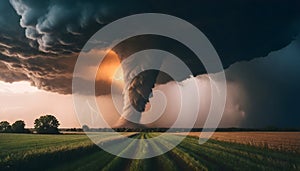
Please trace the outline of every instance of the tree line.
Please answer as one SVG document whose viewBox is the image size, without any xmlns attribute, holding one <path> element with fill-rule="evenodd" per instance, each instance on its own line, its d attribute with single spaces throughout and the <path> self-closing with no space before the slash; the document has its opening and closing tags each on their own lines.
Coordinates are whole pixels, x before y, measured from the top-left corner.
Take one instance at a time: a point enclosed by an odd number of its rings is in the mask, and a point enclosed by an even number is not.
<svg viewBox="0 0 300 171">
<path fill-rule="evenodd" d="M 60 125 L 60 124 L 56 117 L 52 115 L 46 115 L 40 117 L 34 121 L 34 132 L 38 133 L 39 134 L 58 134 L 59 132 L 58 126 Z M 0 124 L 0 133 L 34 133 L 27 129 L 25 127 L 25 122 L 22 120 L 16 120 L 11 126 L 10 123 L 7 121 L 1 121 Z"/>
</svg>

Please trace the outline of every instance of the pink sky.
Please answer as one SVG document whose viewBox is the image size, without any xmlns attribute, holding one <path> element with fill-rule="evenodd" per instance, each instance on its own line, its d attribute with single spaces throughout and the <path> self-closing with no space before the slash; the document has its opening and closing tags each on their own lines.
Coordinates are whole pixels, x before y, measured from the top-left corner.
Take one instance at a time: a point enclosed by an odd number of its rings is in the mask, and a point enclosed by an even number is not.
<svg viewBox="0 0 300 171">
<path fill-rule="evenodd" d="M 46 114 L 51 114 L 57 117 L 61 124 L 60 128 L 82 127 L 81 126 L 78 121 L 74 109 L 72 95 L 63 95 L 42 90 L 40 90 L 35 87 L 31 86 L 29 82 L 22 81 L 22 82 L 7 83 L 0 81 L 0 121 L 6 120 L 12 123 L 17 120 L 24 120 L 26 124 L 26 127 L 33 127 L 34 120 L 39 117 Z M 144 113 L 142 117 L 142 123 L 153 122 L 148 126 L 161 127 L 167 127 L 172 125 L 176 118 L 176 114 L 178 106 L 178 94 L 173 82 L 168 84 L 156 86 L 154 93 L 154 97 L 150 99 L 151 105 L 150 110 Z M 226 127 L 239 126 L 240 122 L 244 117 L 243 105 L 245 101 L 242 87 L 230 82 L 227 83 L 228 93 L 225 109 L 220 127 Z M 199 91 L 201 95 L 200 106 L 200 110 L 198 114 L 198 118 L 196 123 L 196 127 L 202 127 L 208 112 L 210 97 L 210 91 L 208 79 L 204 76 L 199 76 L 195 78 L 200 82 Z M 114 107 L 111 99 L 109 95 L 97 97 L 98 105 L 101 105 L 104 117 L 108 123 L 112 125 L 119 118 L 119 114 Z M 194 91 L 186 88 L 183 93 L 190 93 Z M 188 107 L 184 109 L 188 117 L 189 109 Z M 167 100 L 167 105 L 162 105 L 162 101 Z M 182 128 L 187 126 L 182 123 Z"/>
<path fill-rule="evenodd" d="M 73 109 L 73 103 L 71 95 L 62 95 L 37 89 L 36 87 L 31 86 L 29 82 L 22 81 L 22 82 L 7 83 L 0 81 L 0 120 L 6 120 L 12 123 L 17 120 L 24 120 L 26 124 L 26 127 L 33 127 L 34 120 L 40 116 L 47 114 L 52 114 L 56 116 L 60 122 L 62 127 L 80 127 L 75 113 Z"/>
</svg>

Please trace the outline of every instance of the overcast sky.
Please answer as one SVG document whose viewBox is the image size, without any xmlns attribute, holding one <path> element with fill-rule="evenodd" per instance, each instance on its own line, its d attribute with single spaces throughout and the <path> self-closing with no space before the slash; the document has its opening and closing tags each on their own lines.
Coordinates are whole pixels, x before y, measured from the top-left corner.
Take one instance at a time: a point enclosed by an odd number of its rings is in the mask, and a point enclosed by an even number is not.
<svg viewBox="0 0 300 171">
<path fill-rule="evenodd" d="M 130 4 L 124 2 L 102 1 L 85 1 L 81 0 L 69 1 L 63 1 L 47 0 L 43 1 L 3 0 L 0 4 L 0 121 L 7 120 L 11 123 L 19 119 L 25 120 L 27 127 L 33 127 L 34 119 L 45 114 L 54 114 L 59 120 L 62 127 L 81 127 L 74 111 L 71 91 L 72 74 L 78 54 L 85 43 L 98 29 L 118 18 L 133 14 L 148 12 L 157 12 L 169 14 L 182 18 L 192 23 L 204 33 L 215 47 L 223 63 L 227 80 L 228 92 L 227 100 L 223 117 L 220 127 L 265 127 L 269 126 L 286 127 L 300 127 L 300 99 L 300 35 L 300 20 L 299 1 L 275 1 L 271 3 L 258 1 L 230 1 L 226 2 L 208 1 L 184 3 L 179 1 L 152 2 L 148 1 L 143 2 L 135 1 Z M 150 100 L 151 105 L 147 105 L 148 111 L 143 114 L 142 121 L 146 122 L 159 117 L 159 119 L 148 125 L 156 127 L 170 126 L 176 117 L 178 98 L 173 82 L 155 86 L 155 92 L 163 91 L 168 102 L 167 106 L 161 106 L 162 96 L 158 93 Z M 120 79 L 120 73 L 113 74 L 119 63 L 114 54 L 110 54 L 109 60 L 105 61 L 102 67 L 106 74 L 98 73 L 97 82 L 99 86 L 97 97 L 99 104 L 105 106 L 105 117 L 110 124 L 115 123 L 119 116 L 110 99 L 110 85 L 112 78 Z M 210 91 L 208 75 L 196 67 L 195 77 L 183 80 L 183 93 L 194 93 L 188 87 L 190 79 L 198 80 L 201 100 L 199 116 L 195 127 L 201 127 L 206 117 L 210 99 Z M 92 58 L 87 62 L 90 67 L 95 67 Z M 189 111 L 188 106 L 185 110 L 188 116 Z M 96 55 L 102 51 L 95 51 Z M 188 126 L 182 123 L 182 127 Z M 137 47 L 141 45 L 132 44 Z M 156 115 L 162 113 L 161 117 Z M 83 82 L 88 81 L 83 78 Z"/>
</svg>

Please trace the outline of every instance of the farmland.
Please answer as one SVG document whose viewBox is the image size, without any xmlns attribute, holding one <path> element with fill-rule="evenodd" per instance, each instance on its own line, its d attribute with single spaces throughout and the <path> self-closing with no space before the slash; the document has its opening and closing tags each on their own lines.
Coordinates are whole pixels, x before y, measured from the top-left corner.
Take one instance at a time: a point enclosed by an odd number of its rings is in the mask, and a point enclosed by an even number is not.
<svg viewBox="0 0 300 171">
<path fill-rule="evenodd" d="M 211 138 L 215 140 L 230 142 L 234 143 L 238 143 L 262 148 L 266 148 L 281 151 L 286 151 L 296 153 L 300 153 L 300 133 L 294 132 L 215 132 Z M 190 136 L 199 137 L 200 133 L 201 132 L 193 132 L 189 133 Z"/>
<path fill-rule="evenodd" d="M 41 170 L 119 170 L 216 170 L 300 170 L 300 153 L 296 150 L 284 150 L 294 148 L 299 142 L 294 139 L 299 137 L 299 133 L 289 133 L 288 135 L 283 133 L 273 133 L 269 136 L 279 137 L 276 142 L 282 141 L 279 150 L 270 145 L 258 146 L 260 140 L 262 144 L 272 144 L 271 139 L 265 140 L 260 139 L 262 135 L 258 136 L 245 132 L 238 135 L 252 137 L 252 140 L 242 137 L 243 141 L 249 141 L 249 144 L 237 141 L 231 139 L 238 136 L 234 133 L 230 133 L 222 138 L 221 133 L 216 133 L 213 138 L 203 145 L 198 145 L 198 137 L 195 137 L 196 134 L 189 136 L 175 148 L 169 152 L 159 156 L 147 159 L 137 160 L 126 159 L 112 155 L 102 150 L 97 146 L 93 144 L 89 138 L 85 135 L 46 135 L 24 134 L 0 134 L 0 170 L 18 170 L 22 169 Z M 167 135 L 161 139 L 160 143 L 151 144 L 151 150 L 157 151 L 161 150 L 170 144 L 172 140 L 177 138 L 181 135 Z M 142 149 L 136 148 L 131 144 L 125 147 L 112 143 L 112 148 L 118 148 L 123 150 L 122 153 L 135 151 L 137 156 Z M 125 135 L 130 136 L 134 138 L 145 139 L 157 136 L 160 133 L 126 133 Z M 103 142 L 117 140 L 119 137 L 112 136 L 107 133 L 102 133 Z M 263 136 L 268 137 L 269 133 L 264 133 Z M 295 142 L 295 146 L 290 144 Z M 230 138 L 230 134 L 234 135 Z M 226 137 L 231 140 L 223 138 Z M 286 146 L 290 147 L 284 148 Z"/>
</svg>

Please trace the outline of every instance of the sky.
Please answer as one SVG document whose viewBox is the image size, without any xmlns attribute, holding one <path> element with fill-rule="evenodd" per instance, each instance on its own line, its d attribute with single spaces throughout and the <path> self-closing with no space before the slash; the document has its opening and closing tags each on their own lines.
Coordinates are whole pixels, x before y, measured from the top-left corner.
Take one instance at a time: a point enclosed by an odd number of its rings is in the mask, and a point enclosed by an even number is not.
<svg viewBox="0 0 300 171">
<path fill-rule="evenodd" d="M 81 127 L 74 110 L 72 95 L 72 76 L 77 57 L 82 47 L 91 36 L 100 28 L 119 18 L 134 14 L 149 12 L 156 12 L 174 15 L 190 22 L 202 31 L 209 39 L 218 53 L 223 64 L 227 82 L 227 99 L 225 109 L 220 127 L 278 127 L 299 128 L 300 112 L 299 108 L 300 66 L 300 13 L 298 9 L 299 1 L 274 1 L 270 2 L 252 1 L 228 1 L 224 2 L 210 1 L 192 1 L 188 3 L 180 1 L 166 1 L 162 2 L 146 1 L 142 3 L 138 1 L 127 2 L 107 1 L 63 1 L 47 0 L 43 1 L 25 0 L 2 0 L 0 4 L 0 121 L 6 120 L 11 123 L 20 119 L 25 121 L 27 127 L 33 127 L 34 119 L 46 114 L 54 114 L 60 122 L 62 127 Z M 202 127 L 208 112 L 210 99 L 209 74 L 219 73 L 206 73 L 201 63 L 194 61 L 193 55 L 177 42 L 163 38 L 136 38 L 124 44 L 124 47 L 114 49 L 100 66 L 95 65 L 95 60 L 100 53 L 105 53 L 100 49 L 92 52 L 84 70 L 88 73 L 95 68 L 100 67 L 96 80 L 97 103 L 103 107 L 104 118 L 112 125 L 118 120 L 119 115 L 112 102 L 110 92 L 110 86 L 113 80 L 119 80 L 118 90 L 122 91 L 124 81 L 120 72 L 114 73 L 120 64 L 119 56 L 126 55 L 152 46 L 167 50 L 176 54 L 191 67 L 194 77 L 186 77 L 181 82 L 183 93 L 190 94 L 196 90 L 189 89 L 190 81 L 195 80 L 199 83 L 200 101 L 200 108 L 195 127 Z M 164 80 L 154 87 L 154 94 L 142 115 L 142 123 L 155 122 L 147 124 L 152 127 L 168 127 L 175 121 L 178 110 L 178 94 L 174 81 Z M 102 40 L 91 42 L 91 47 L 97 47 Z M 82 76 L 82 85 L 91 81 Z M 186 106 L 184 110 L 188 116 L 190 107 Z M 75 92 L 89 97 L 88 92 Z M 167 105 L 162 105 L 162 100 L 167 100 Z M 183 121 L 180 126 L 189 127 Z"/>
</svg>

